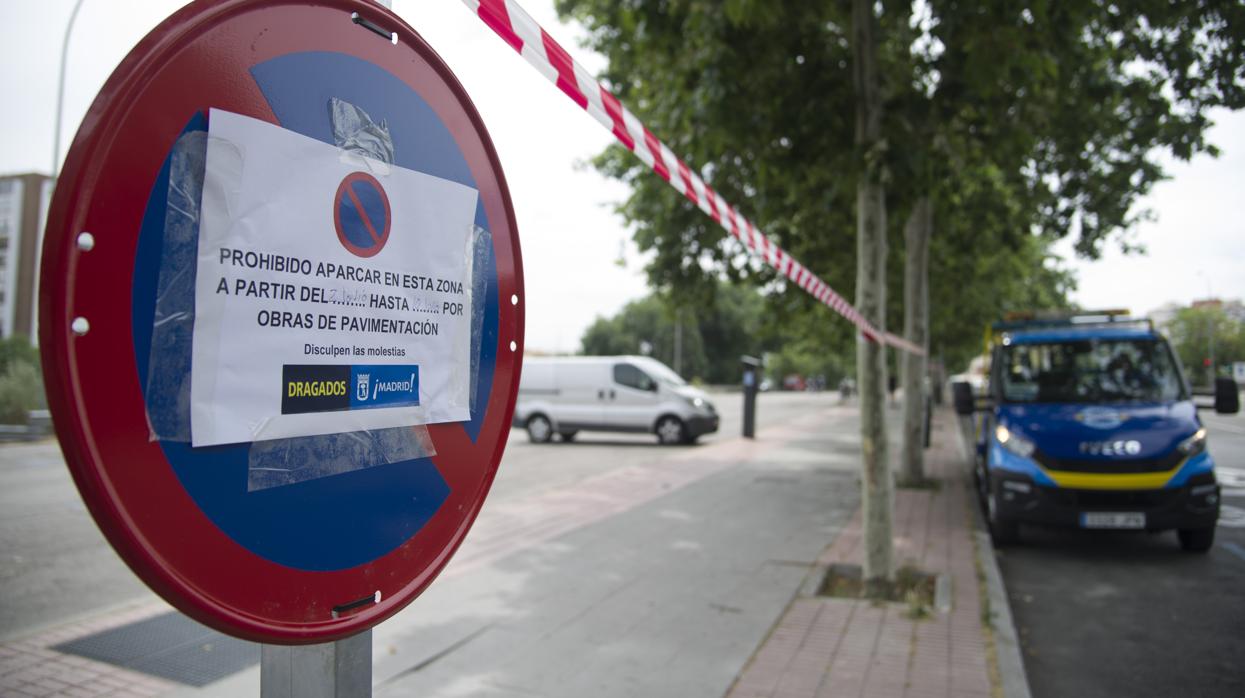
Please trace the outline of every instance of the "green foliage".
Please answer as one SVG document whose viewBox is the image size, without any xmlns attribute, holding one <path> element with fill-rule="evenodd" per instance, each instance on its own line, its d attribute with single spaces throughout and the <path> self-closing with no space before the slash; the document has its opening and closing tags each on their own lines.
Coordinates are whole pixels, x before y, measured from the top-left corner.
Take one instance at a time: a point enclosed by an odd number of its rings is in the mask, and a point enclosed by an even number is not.
<svg viewBox="0 0 1245 698">
<path fill-rule="evenodd" d="M 759 356 L 767 345 L 757 338 L 765 303 L 755 290 L 723 284 L 715 289 L 709 302 L 694 309 L 685 305 L 677 310 L 668 300 L 655 295 L 629 303 L 613 318 L 599 318 L 586 330 L 582 340 L 582 352 L 587 355 L 641 354 L 646 344 L 649 355 L 672 367 L 679 363 L 682 375 L 689 380 L 718 384 L 738 383 L 741 375 L 739 357 L 744 354 Z M 675 319 L 682 321 L 681 361 L 675 361 Z"/>
<path fill-rule="evenodd" d="M 18 334 L 0 340 L 0 373 L 6 371 L 10 365 L 16 362 L 24 362 L 36 367 L 40 365 L 39 353 L 26 336 Z"/>
<path fill-rule="evenodd" d="M 1212 306 L 1180 309 L 1166 330 L 1171 344 L 1189 379 L 1195 385 L 1208 386 L 1212 384 L 1210 368 L 1205 365 L 1213 350 L 1216 376 L 1228 376 L 1231 363 L 1245 360 L 1245 324 L 1232 319 L 1220 307 Z"/>
<path fill-rule="evenodd" d="M 558 12 L 581 21 L 590 33 L 587 44 L 609 60 L 603 81 L 673 150 L 778 243 L 845 296 L 855 287 L 855 175 L 865 163 L 882 166 L 893 249 L 901 249 L 904 219 L 917 197 L 928 196 L 936 205 L 930 259 L 931 349 L 954 368 L 979 351 L 983 327 L 1008 309 L 1065 307 L 1074 280 L 1049 253 L 1052 240 L 1071 235 L 1079 255 L 1094 257 L 1111 240 L 1130 250 L 1129 230 L 1148 215 L 1135 205 L 1165 173 L 1153 160 L 1156 149 L 1169 149 L 1178 159 L 1216 150 L 1204 140 L 1209 107 L 1245 107 L 1245 3 L 1146 0 L 1125 5 L 1099 0 L 1019 4 L 1000 0 L 966 3 L 955 0 L 879 3 L 879 66 L 884 98 L 883 144 L 867 154 L 856 151 L 849 4 L 793 0 L 661 1 L 558 0 Z M 768 315 L 787 326 L 838 325 L 823 333 L 824 351 L 850 360 L 854 339 L 849 326 L 745 254 L 744 247 L 617 144 L 595 159 L 599 169 L 630 184 L 632 193 L 619 209 L 641 249 L 653 255 L 646 271 L 657 292 L 700 305 L 721 279 L 746 279 L 767 289 Z M 891 254 L 888 317 L 901 318 L 902 254 Z"/>
<path fill-rule="evenodd" d="M 1029 52 L 1044 65 L 1047 78 L 1037 83 L 1033 92 L 1042 109 L 1034 111 L 1027 125 L 1037 135 L 1032 180 L 1040 196 L 1043 230 L 1050 236 L 1077 235 L 1077 253 L 1094 258 L 1114 231 L 1126 231 L 1150 214 L 1134 210 L 1135 202 L 1166 176 L 1152 158 L 1155 148 L 1168 149 L 1176 158 L 1187 159 L 1200 152 L 1217 153 L 1203 138 L 1209 123 L 1206 112 L 1215 105 L 1239 110 L 1245 103 L 1245 4 L 1207 0 L 1168 2 L 1149 0 L 1121 5 L 1110 2 L 1081 1 L 1034 6 L 1027 23 L 1040 39 Z"/>
<path fill-rule="evenodd" d="M 627 304 L 614 318 L 599 318 L 586 330 L 582 340 L 582 352 L 587 355 L 624 355 L 647 354 L 678 370 L 687 379 L 705 378 L 707 366 L 703 345 L 697 324 L 689 319 L 688 312 L 677 314 L 656 297 L 649 296 Z M 680 318 L 682 326 L 681 351 L 680 360 L 675 361 L 676 335 L 676 315 Z"/>
<path fill-rule="evenodd" d="M 782 342 L 777 350 L 766 355 L 766 373 L 773 380 L 775 385 L 782 385 L 785 377 L 792 374 L 797 374 L 805 378 L 816 376 L 824 377 L 826 386 L 835 387 L 841 379 L 854 373 L 854 362 L 850 362 L 843 354 L 827 353 L 824 349 L 824 345 L 807 335 Z"/>
<path fill-rule="evenodd" d="M 29 410 L 46 407 L 37 348 L 33 348 L 26 337 L 18 335 L 0 340 L 0 424 L 26 424 Z"/>
</svg>

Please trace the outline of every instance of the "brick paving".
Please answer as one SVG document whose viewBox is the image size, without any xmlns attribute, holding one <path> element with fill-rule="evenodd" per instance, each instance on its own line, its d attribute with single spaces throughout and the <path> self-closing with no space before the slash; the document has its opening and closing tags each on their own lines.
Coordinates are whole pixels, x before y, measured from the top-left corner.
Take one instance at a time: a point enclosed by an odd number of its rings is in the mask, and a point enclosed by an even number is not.
<svg viewBox="0 0 1245 698">
<path fill-rule="evenodd" d="M 927 451 L 927 474 L 942 483 L 938 491 L 898 490 L 896 495 L 895 548 L 897 562 L 951 577 L 952 610 L 919 621 L 908 618 L 904 604 L 875 605 L 862 600 L 796 597 L 741 673 L 728 696 L 818 697 L 823 696 L 992 696 L 1000 693 L 990 680 L 967 493 L 952 415 L 942 412 L 935 417 L 934 449 Z M 520 501 L 498 503 L 478 524 L 444 576 L 455 576 L 648 502 L 743 462 L 768 455 L 760 442 L 731 440 L 688 451 L 678 468 L 654 465 L 625 468 Z M 55 645 L 167 612 L 170 608 L 158 599 L 0 644 L 0 696 L 155 696 L 178 689 L 178 684 L 119 667 L 54 651 Z M 860 511 L 819 558 L 819 565 L 860 563 Z M 796 437 L 809 427 L 802 418 L 767 432 L 773 441 Z"/>
<path fill-rule="evenodd" d="M 734 439 L 721 441 L 685 451 L 672 459 L 614 470 L 569 486 L 547 491 L 535 496 L 488 504 L 487 516 L 481 515 L 473 525 L 471 533 L 442 577 L 461 574 L 504 557 L 642 505 L 743 462 L 755 459 L 770 447 L 759 441 Z M 807 430 L 821 415 L 813 414 L 786 425 L 766 429 L 766 437 L 773 441 L 791 440 Z M 671 467 L 670 460 L 677 461 L 677 467 Z"/>
<path fill-rule="evenodd" d="M 175 688 L 178 684 L 110 664 L 59 652 L 51 647 L 99 632 L 156 616 L 169 611 L 169 606 L 160 601 L 150 601 L 132 605 L 114 612 L 67 624 L 18 639 L 0 643 L 0 696 L 18 698 L 53 696 L 75 698 L 156 696 Z"/>
<path fill-rule="evenodd" d="M 928 573 L 948 575 L 951 582 L 951 610 L 912 620 L 904 604 L 876 604 L 863 600 L 801 596 L 794 600 L 728 693 L 729 698 L 878 697 L 913 698 L 996 696 L 1002 691 L 991 682 L 987 651 L 988 633 L 982 622 L 982 607 L 969 506 L 970 502 L 953 414 L 945 411 L 936 414 L 931 449 L 926 452 L 926 474 L 941 483 L 937 490 L 897 490 L 895 504 L 895 558 L 899 566 L 910 565 Z M 819 565 L 861 563 L 861 518 L 858 510 L 850 523 L 819 558 Z"/>
<path fill-rule="evenodd" d="M 471 534 L 441 578 L 445 580 L 636 507 L 760 455 L 767 446 L 757 441 L 727 440 L 688 450 L 674 458 L 680 467 L 671 468 L 669 462 L 622 468 L 538 495 L 490 505 L 488 515 L 477 519 Z M 142 602 L 126 608 L 16 639 L 0 642 L 0 698 L 36 696 L 45 697 L 156 696 L 181 688 L 179 684 L 105 663 L 58 652 L 52 646 L 168 612 L 171 608 L 160 600 Z M 814 414 L 766 431 L 773 439 L 789 439 L 798 436 L 820 417 Z"/>
</svg>

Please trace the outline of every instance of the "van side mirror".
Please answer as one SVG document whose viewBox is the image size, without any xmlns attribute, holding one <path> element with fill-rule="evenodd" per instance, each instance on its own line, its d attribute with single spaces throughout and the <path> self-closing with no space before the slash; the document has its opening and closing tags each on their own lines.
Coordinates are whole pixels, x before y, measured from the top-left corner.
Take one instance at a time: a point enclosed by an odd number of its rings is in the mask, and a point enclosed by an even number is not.
<svg viewBox="0 0 1245 698">
<path fill-rule="evenodd" d="M 1215 379 L 1214 406 L 1215 412 L 1222 414 L 1237 414 L 1240 409 L 1240 402 L 1237 384 L 1233 378 L 1220 377 Z"/>
<path fill-rule="evenodd" d="M 968 382 L 960 381 L 952 383 L 953 402 L 956 413 L 962 416 L 971 416 L 975 410 L 975 399 L 971 386 Z"/>
</svg>

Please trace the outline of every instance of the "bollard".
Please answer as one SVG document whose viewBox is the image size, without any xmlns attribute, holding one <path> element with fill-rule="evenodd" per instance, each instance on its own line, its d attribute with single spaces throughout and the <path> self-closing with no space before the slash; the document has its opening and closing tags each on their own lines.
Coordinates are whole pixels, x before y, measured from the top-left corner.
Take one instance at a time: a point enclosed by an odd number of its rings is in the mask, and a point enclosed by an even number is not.
<svg viewBox="0 0 1245 698">
<path fill-rule="evenodd" d="M 934 403 L 934 399 L 932 395 L 926 395 L 924 400 L 923 439 L 923 449 L 929 449 L 931 445 L 932 417 Z"/>
<path fill-rule="evenodd" d="M 742 436 L 746 438 L 755 438 L 755 426 L 756 398 L 759 387 L 759 380 L 758 376 L 762 363 L 760 359 L 746 355 L 740 357 L 743 365 L 743 397 L 744 401 L 743 412 Z"/>
</svg>

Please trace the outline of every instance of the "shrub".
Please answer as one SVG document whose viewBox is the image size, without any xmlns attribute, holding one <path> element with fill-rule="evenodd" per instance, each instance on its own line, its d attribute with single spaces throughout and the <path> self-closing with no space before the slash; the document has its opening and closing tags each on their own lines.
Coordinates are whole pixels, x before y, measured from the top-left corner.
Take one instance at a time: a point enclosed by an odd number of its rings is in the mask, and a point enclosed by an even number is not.
<svg viewBox="0 0 1245 698">
<path fill-rule="evenodd" d="M 0 376 L 0 423 L 9 424 L 24 424 L 28 422 L 30 410 L 45 407 L 44 391 L 40 373 L 35 364 L 23 359 L 10 360 L 8 366 Z"/>
</svg>

